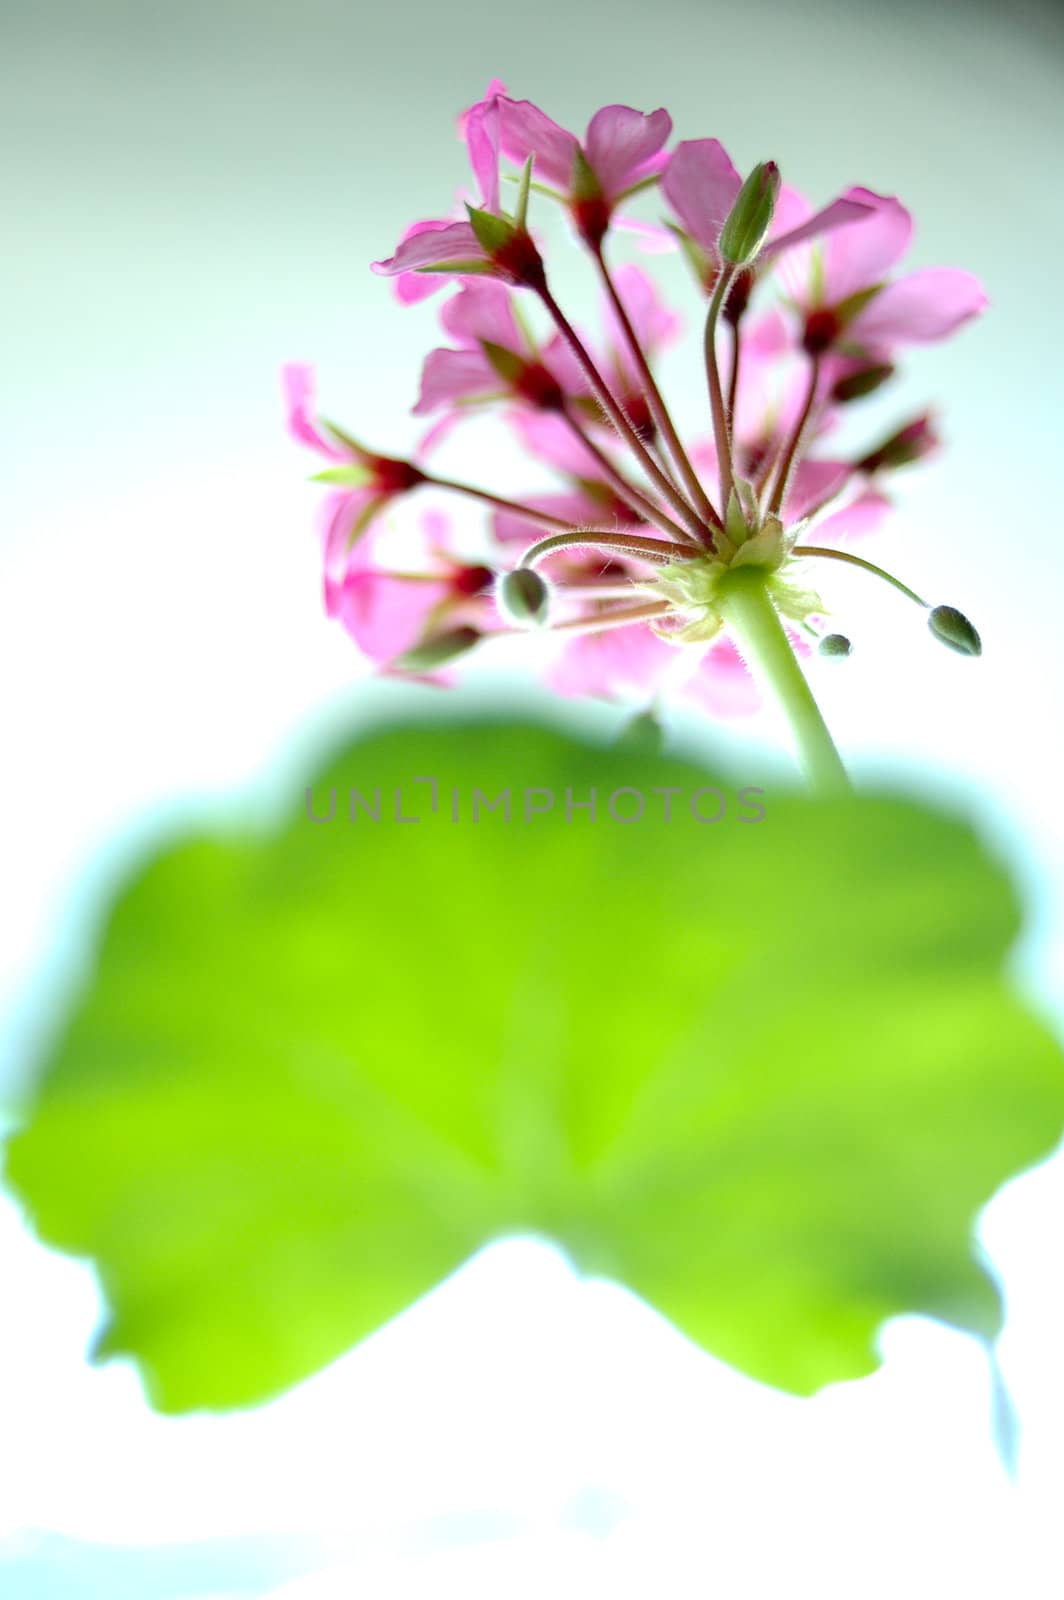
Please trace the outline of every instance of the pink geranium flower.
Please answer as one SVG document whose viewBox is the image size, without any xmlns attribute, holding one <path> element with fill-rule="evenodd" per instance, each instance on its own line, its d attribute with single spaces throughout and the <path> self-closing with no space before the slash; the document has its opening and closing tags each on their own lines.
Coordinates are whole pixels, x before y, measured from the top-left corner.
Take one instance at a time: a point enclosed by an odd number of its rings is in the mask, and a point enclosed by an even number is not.
<svg viewBox="0 0 1064 1600">
<path fill-rule="evenodd" d="M 500 152 L 520 166 L 531 159 L 533 179 L 552 189 L 568 206 L 581 237 L 595 249 L 601 244 L 617 206 L 624 198 L 661 174 L 666 162 L 664 147 L 673 127 L 670 115 L 662 108 L 647 114 L 623 105 L 605 106 L 592 116 L 582 141 L 559 125 L 531 101 L 513 99 L 497 92 L 500 86 L 493 84 L 481 105 L 494 104 L 498 107 L 498 137 Z"/>
<path fill-rule="evenodd" d="M 491 592 L 495 574 L 491 567 L 457 560 L 446 547 L 453 532 L 444 517 L 430 513 L 424 518 L 420 553 L 410 555 L 401 567 L 376 563 L 349 568 L 339 580 L 326 576 L 324 589 L 326 614 L 340 622 L 364 654 L 377 664 L 401 668 L 406 659 L 413 661 L 411 670 L 420 671 L 416 653 L 432 641 L 455 639 L 469 647 L 486 627 L 496 624 Z"/>
<path fill-rule="evenodd" d="M 926 268 L 889 281 L 889 274 L 907 252 L 913 232 L 912 216 L 898 200 L 855 187 L 845 197 L 869 208 L 868 218 L 857 226 L 842 230 L 787 264 L 786 279 L 802 322 L 802 345 L 812 355 L 840 349 L 884 355 L 900 344 L 928 342 L 946 337 L 985 308 L 986 295 L 977 279 L 968 272 L 950 268 Z"/>
<path fill-rule="evenodd" d="M 713 714 L 750 710 L 758 698 L 743 663 L 761 649 L 793 683 L 813 639 L 832 657 L 848 654 L 848 640 L 827 628 L 826 607 L 812 581 L 819 562 L 843 562 L 885 580 L 921 607 L 918 594 L 859 553 L 889 511 L 889 474 L 937 448 L 937 430 L 924 413 L 887 431 L 873 448 L 846 450 L 838 417 L 893 381 L 896 346 L 944 337 L 978 313 L 986 299 L 972 275 L 946 268 L 890 277 L 909 244 L 912 221 L 900 202 L 854 187 L 817 212 L 766 161 L 743 181 L 718 139 L 690 139 L 668 156 L 669 115 L 610 105 L 595 114 L 582 141 L 498 82 L 459 120 L 479 198 L 467 217 L 419 221 L 377 271 L 396 277 L 403 299 L 421 297 L 421 276 L 457 275 L 462 285 L 441 311 L 450 346 L 429 353 L 415 412 L 443 414 L 432 433 L 438 439 L 471 404 L 500 403 L 529 459 L 561 481 L 525 496 L 439 476 L 409 461 L 376 455 L 312 414 L 309 368 L 291 367 L 286 376 L 291 431 L 327 459 L 326 607 L 370 659 L 389 670 L 434 674 L 512 624 L 551 642 L 537 656 L 555 692 L 657 702 L 676 697 Z M 620 202 L 636 188 L 659 181 L 678 223 L 674 231 L 711 296 L 701 340 L 713 437 L 684 441 L 658 383 L 655 359 L 680 328 L 645 269 L 608 263 L 602 243 Z M 544 186 L 567 204 L 605 295 L 606 338 L 587 341 L 560 307 L 527 224 L 527 207 Z M 471 562 L 450 525 L 435 522 L 413 550 L 377 527 L 377 512 L 418 486 L 455 493 L 492 510 L 491 536 Z M 932 633 L 965 654 L 979 653 L 978 635 L 954 607 L 927 607 Z M 499 156 L 525 165 L 512 217 L 500 201 Z M 530 289 L 549 331 L 541 337 L 509 298 L 516 287 Z M 780 303 L 747 316 L 747 300 L 783 287 Z"/>
<path fill-rule="evenodd" d="M 413 413 L 420 416 L 447 407 L 463 406 L 475 401 L 509 397 L 543 409 L 559 409 L 564 397 L 564 386 L 572 381 L 571 363 L 562 359 L 557 338 L 540 352 L 516 321 L 508 289 L 501 283 L 486 280 L 467 283 L 444 306 L 440 317 L 445 330 L 458 342 L 458 348 L 440 348 L 430 352 L 423 367 L 420 394 Z M 581 374 L 577 379 L 580 389 L 587 387 Z"/>
<path fill-rule="evenodd" d="M 661 189 L 682 226 L 682 236 L 707 291 L 713 288 L 723 265 L 720 249 L 720 235 L 742 187 L 742 179 L 720 141 L 713 138 L 680 142 L 671 156 L 662 176 Z M 781 187 L 768 240 L 758 257 L 761 265 L 810 238 L 858 223 L 868 216 L 868 208 L 855 191 L 839 198 L 814 214 L 792 189 Z"/>
<path fill-rule="evenodd" d="M 313 413 L 315 387 L 313 367 L 303 363 L 290 363 L 281 370 L 289 430 L 295 439 L 319 453 L 329 464 L 318 480 L 338 486 L 324 501 L 322 531 L 325 572 L 332 578 L 367 564 L 370 557 L 370 531 L 376 519 L 394 499 L 424 482 L 423 472 L 411 462 L 372 453 L 348 436 L 317 419 Z"/>
<path fill-rule="evenodd" d="M 538 287 L 543 277 L 539 253 L 523 224 L 516 224 L 501 210 L 499 177 L 501 85 L 493 84 L 486 98 L 463 113 L 459 121 L 479 195 L 477 206 L 467 208 L 467 219 L 430 219 L 413 222 L 401 237 L 394 256 L 370 264 L 375 273 L 396 278 L 398 298 L 408 303 L 432 291 L 421 286 L 425 275 L 482 275 L 495 277 L 510 285 Z"/>
</svg>

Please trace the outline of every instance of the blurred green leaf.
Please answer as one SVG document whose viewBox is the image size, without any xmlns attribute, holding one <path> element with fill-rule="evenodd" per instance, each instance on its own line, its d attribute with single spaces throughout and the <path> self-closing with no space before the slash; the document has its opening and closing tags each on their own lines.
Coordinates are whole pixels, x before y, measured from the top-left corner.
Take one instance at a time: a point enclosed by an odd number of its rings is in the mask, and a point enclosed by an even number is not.
<svg viewBox="0 0 1064 1600">
<path fill-rule="evenodd" d="M 107 919 L 96 974 L 49 1059 L 25 1126 L 10 1145 L 8 1175 L 46 1241 L 97 1260 L 111 1311 L 98 1350 L 133 1354 L 161 1408 L 228 1407 L 263 1399 L 319 1368 L 433 1286 L 491 1237 L 529 1231 L 559 1240 L 580 1267 L 631 1286 L 713 1353 L 756 1377 L 800 1393 L 872 1370 L 874 1331 L 891 1314 L 922 1311 L 991 1336 L 999 1323 L 999 1297 L 971 1253 L 972 1216 L 1005 1178 L 1048 1153 L 1064 1120 L 1064 1075 L 1057 1045 L 1010 991 L 1001 969 L 1019 927 L 1014 891 L 964 823 L 899 799 L 864 795 L 827 801 L 771 790 L 758 823 L 727 780 L 629 741 L 604 749 L 539 726 L 439 722 L 367 735 L 312 780 L 312 811 L 331 822 L 311 822 L 304 801 L 273 836 L 200 837 L 165 850 L 127 885 Z M 642 821 L 612 821 L 606 800 L 622 787 L 644 795 Z M 720 822 L 698 822 L 690 797 L 710 785 L 727 798 Z M 474 787 L 492 799 L 509 787 L 513 809 L 470 815 Z M 553 790 L 554 810 L 524 820 L 524 790 Z M 383 815 L 347 820 L 351 787 Z M 596 789 L 598 816 L 564 807 Z M 704 792 L 697 808 L 711 818 L 720 802 Z M 619 816 L 637 809 L 631 794 L 614 800 Z"/>
</svg>

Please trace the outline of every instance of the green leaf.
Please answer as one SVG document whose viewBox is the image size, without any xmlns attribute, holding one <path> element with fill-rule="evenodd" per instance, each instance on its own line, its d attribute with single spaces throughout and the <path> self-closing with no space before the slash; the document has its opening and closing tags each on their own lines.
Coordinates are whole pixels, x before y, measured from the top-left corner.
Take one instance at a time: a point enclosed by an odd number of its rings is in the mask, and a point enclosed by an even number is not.
<svg viewBox="0 0 1064 1600">
<path fill-rule="evenodd" d="M 1047 1154 L 1064 1122 L 1064 1073 L 1059 1048 L 1008 987 L 1004 964 L 1020 927 L 1013 888 L 965 823 L 893 796 L 817 799 L 784 790 L 738 794 L 733 780 L 629 740 L 603 748 L 536 724 L 438 721 L 364 735 L 316 775 L 277 831 L 195 837 L 163 850 L 128 882 L 107 917 L 95 973 L 52 1051 L 24 1127 L 10 1145 L 8 1175 L 45 1241 L 98 1263 L 110 1310 L 98 1353 L 134 1355 L 157 1405 L 169 1411 L 253 1403 L 312 1373 L 426 1292 L 491 1237 L 530 1232 L 558 1240 L 581 1268 L 628 1284 L 712 1352 L 756 1377 L 798 1393 L 873 1370 L 876 1328 L 894 1313 L 924 1312 L 992 1337 L 1000 1320 L 999 1296 L 971 1251 L 972 1217 L 1004 1179 Z M 565 807 L 596 790 L 597 815 Z"/>
</svg>

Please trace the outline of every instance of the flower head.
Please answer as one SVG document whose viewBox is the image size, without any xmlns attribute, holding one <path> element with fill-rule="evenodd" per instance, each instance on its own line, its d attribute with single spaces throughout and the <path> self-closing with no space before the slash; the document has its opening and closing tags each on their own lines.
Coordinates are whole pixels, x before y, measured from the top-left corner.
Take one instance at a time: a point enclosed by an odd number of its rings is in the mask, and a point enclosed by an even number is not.
<svg viewBox="0 0 1064 1600">
<path fill-rule="evenodd" d="M 927 414 L 887 429 L 870 449 L 831 448 L 840 412 L 884 393 L 896 374 L 896 347 L 945 337 L 981 311 L 986 298 L 972 275 L 947 268 L 890 276 L 909 245 L 912 219 L 898 201 L 855 187 L 816 211 L 764 161 L 743 180 L 718 139 L 689 139 L 667 153 L 670 117 L 612 105 L 594 114 L 581 140 L 497 82 L 459 119 L 477 189 L 465 217 L 417 222 L 377 271 L 396 276 L 403 298 L 421 296 L 420 279 L 460 282 L 440 314 L 447 340 L 425 360 L 416 414 L 442 414 L 437 441 L 457 415 L 496 404 L 528 457 L 561 479 L 555 488 L 522 494 L 442 477 L 407 459 L 377 455 L 312 415 L 309 370 L 291 367 L 287 376 L 291 430 L 331 463 L 320 476 L 333 487 L 326 541 L 326 605 L 368 657 L 386 670 L 437 674 L 498 634 L 524 631 L 553 690 L 645 701 L 676 696 L 713 713 L 747 710 L 757 701 L 744 660 L 807 654 L 809 637 L 839 659 L 850 653 L 849 637 L 829 629 L 813 563 L 838 561 L 879 577 L 929 613 L 932 634 L 961 653 L 976 654 L 979 636 L 956 607 L 934 606 L 855 550 L 889 513 L 889 475 L 934 450 L 938 435 Z M 702 333 L 710 426 L 686 440 L 674 422 L 656 373 L 660 352 L 679 333 L 680 321 L 643 267 L 610 265 L 604 246 L 618 206 L 637 190 L 660 184 L 679 240 L 710 299 Z M 559 306 L 528 224 L 529 205 L 543 188 L 566 205 L 603 288 L 606 337 L 587 340 Z M 492 510 L 479 544 L 435 517 L 412 544 L 377 515 L 413 488 L 457 494 Z M 523 164 L 513 212 L 501 203 L 500 158 Z M 532 291 L 529 318 L 514 291 Z"/>
</svg>

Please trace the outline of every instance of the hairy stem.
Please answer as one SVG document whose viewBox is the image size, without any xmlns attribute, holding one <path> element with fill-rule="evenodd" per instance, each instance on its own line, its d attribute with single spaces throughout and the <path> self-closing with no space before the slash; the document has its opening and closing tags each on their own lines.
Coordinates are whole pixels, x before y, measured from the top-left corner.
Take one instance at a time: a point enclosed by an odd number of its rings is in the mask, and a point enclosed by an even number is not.
<svg viewBox="0 0 1064 1600">
<path fill-rule="evenodd" d="M 559 517 L 528 504 L 503 497 L 473 485 L 423 472 L 423 484 L 443 489 L 482 501 L 499 509 L 506 510 L 543 526 L 568 531 L 573 530 L 576 525 L 567 519 Z"/>
<path fill-rule="evenodd" d="M 596 398 L 619 435 L 632 451 L 646 475 L 669 504 L 697 543 L 704 544 L 706 529 L 698 515 L 654 459 L 609 388 L 579 336 L 567 319 L 548 288 L 544 286 L 539 292 L 541 300 L 576 357 Z"/>
<path fill-rule="evenodd" d="M 519 563 L 521 567 L 532 567 L 547 556 L 561 550 L 572 548 L 598 549 L 657 562 L 671 562 L 683 555 L 683 549 L 672 543 L 647 536 L 632 535 L 606 530 L 573 530 L 544 538 L 526 550 Z"/>
<path fill-rule="evenodd" d="M 600 245 L 595 254 L 602 279 L 632 359 L 642 383 L 652 415 L 687 491 L 702 518 L 717 530 L 721 528 L 722 520 L 705 491 L 679 437 L 625 307 L 610 272 Z"/>
<path fill-rule="evenodd" d="M 639 520 L 652 523 L 689 548 L 693 543 L 691 535 L 639 489 L 630 483 L 614 466 L 605 453 L 595 442 L 567 405 L 561 413 L 570 429 L 593 459 L 618 496 L 636 515 Z"/>
<path fill-rule="evenodd" d="M 862 569 L 885 581 L 923 609 L 930 609 L 929 603 L 908 586 L 882 568 L 864 558 L 855 555 L 846 551 L 826 547 L 797 545 L 792 548 L 791 554 L 796 557 L 824 558 L 839 561 Z"/>
<path fill-rule="evenodd" d="M 721 269 L 708 309 L 704 337 L 704 354 L 715 442 L 719 466 L 721 502 L 726 516 L 733 485 L 733 474 L 730 433 L 716 349 L 716 331 L 721 310 L 734 278 L 735 267 L 726 266 Z"/>
<path fill-rule="evenodd" d="M 814 355 L 811 359 L 809 382 L 804 404 L 785 452 L 780 462 L 769 508 L 771 512 L 778 514 L 782 508 L 799 455 L 804 436 L 815 404 L 820 374 L 820 358 Z"/>
</svg>

